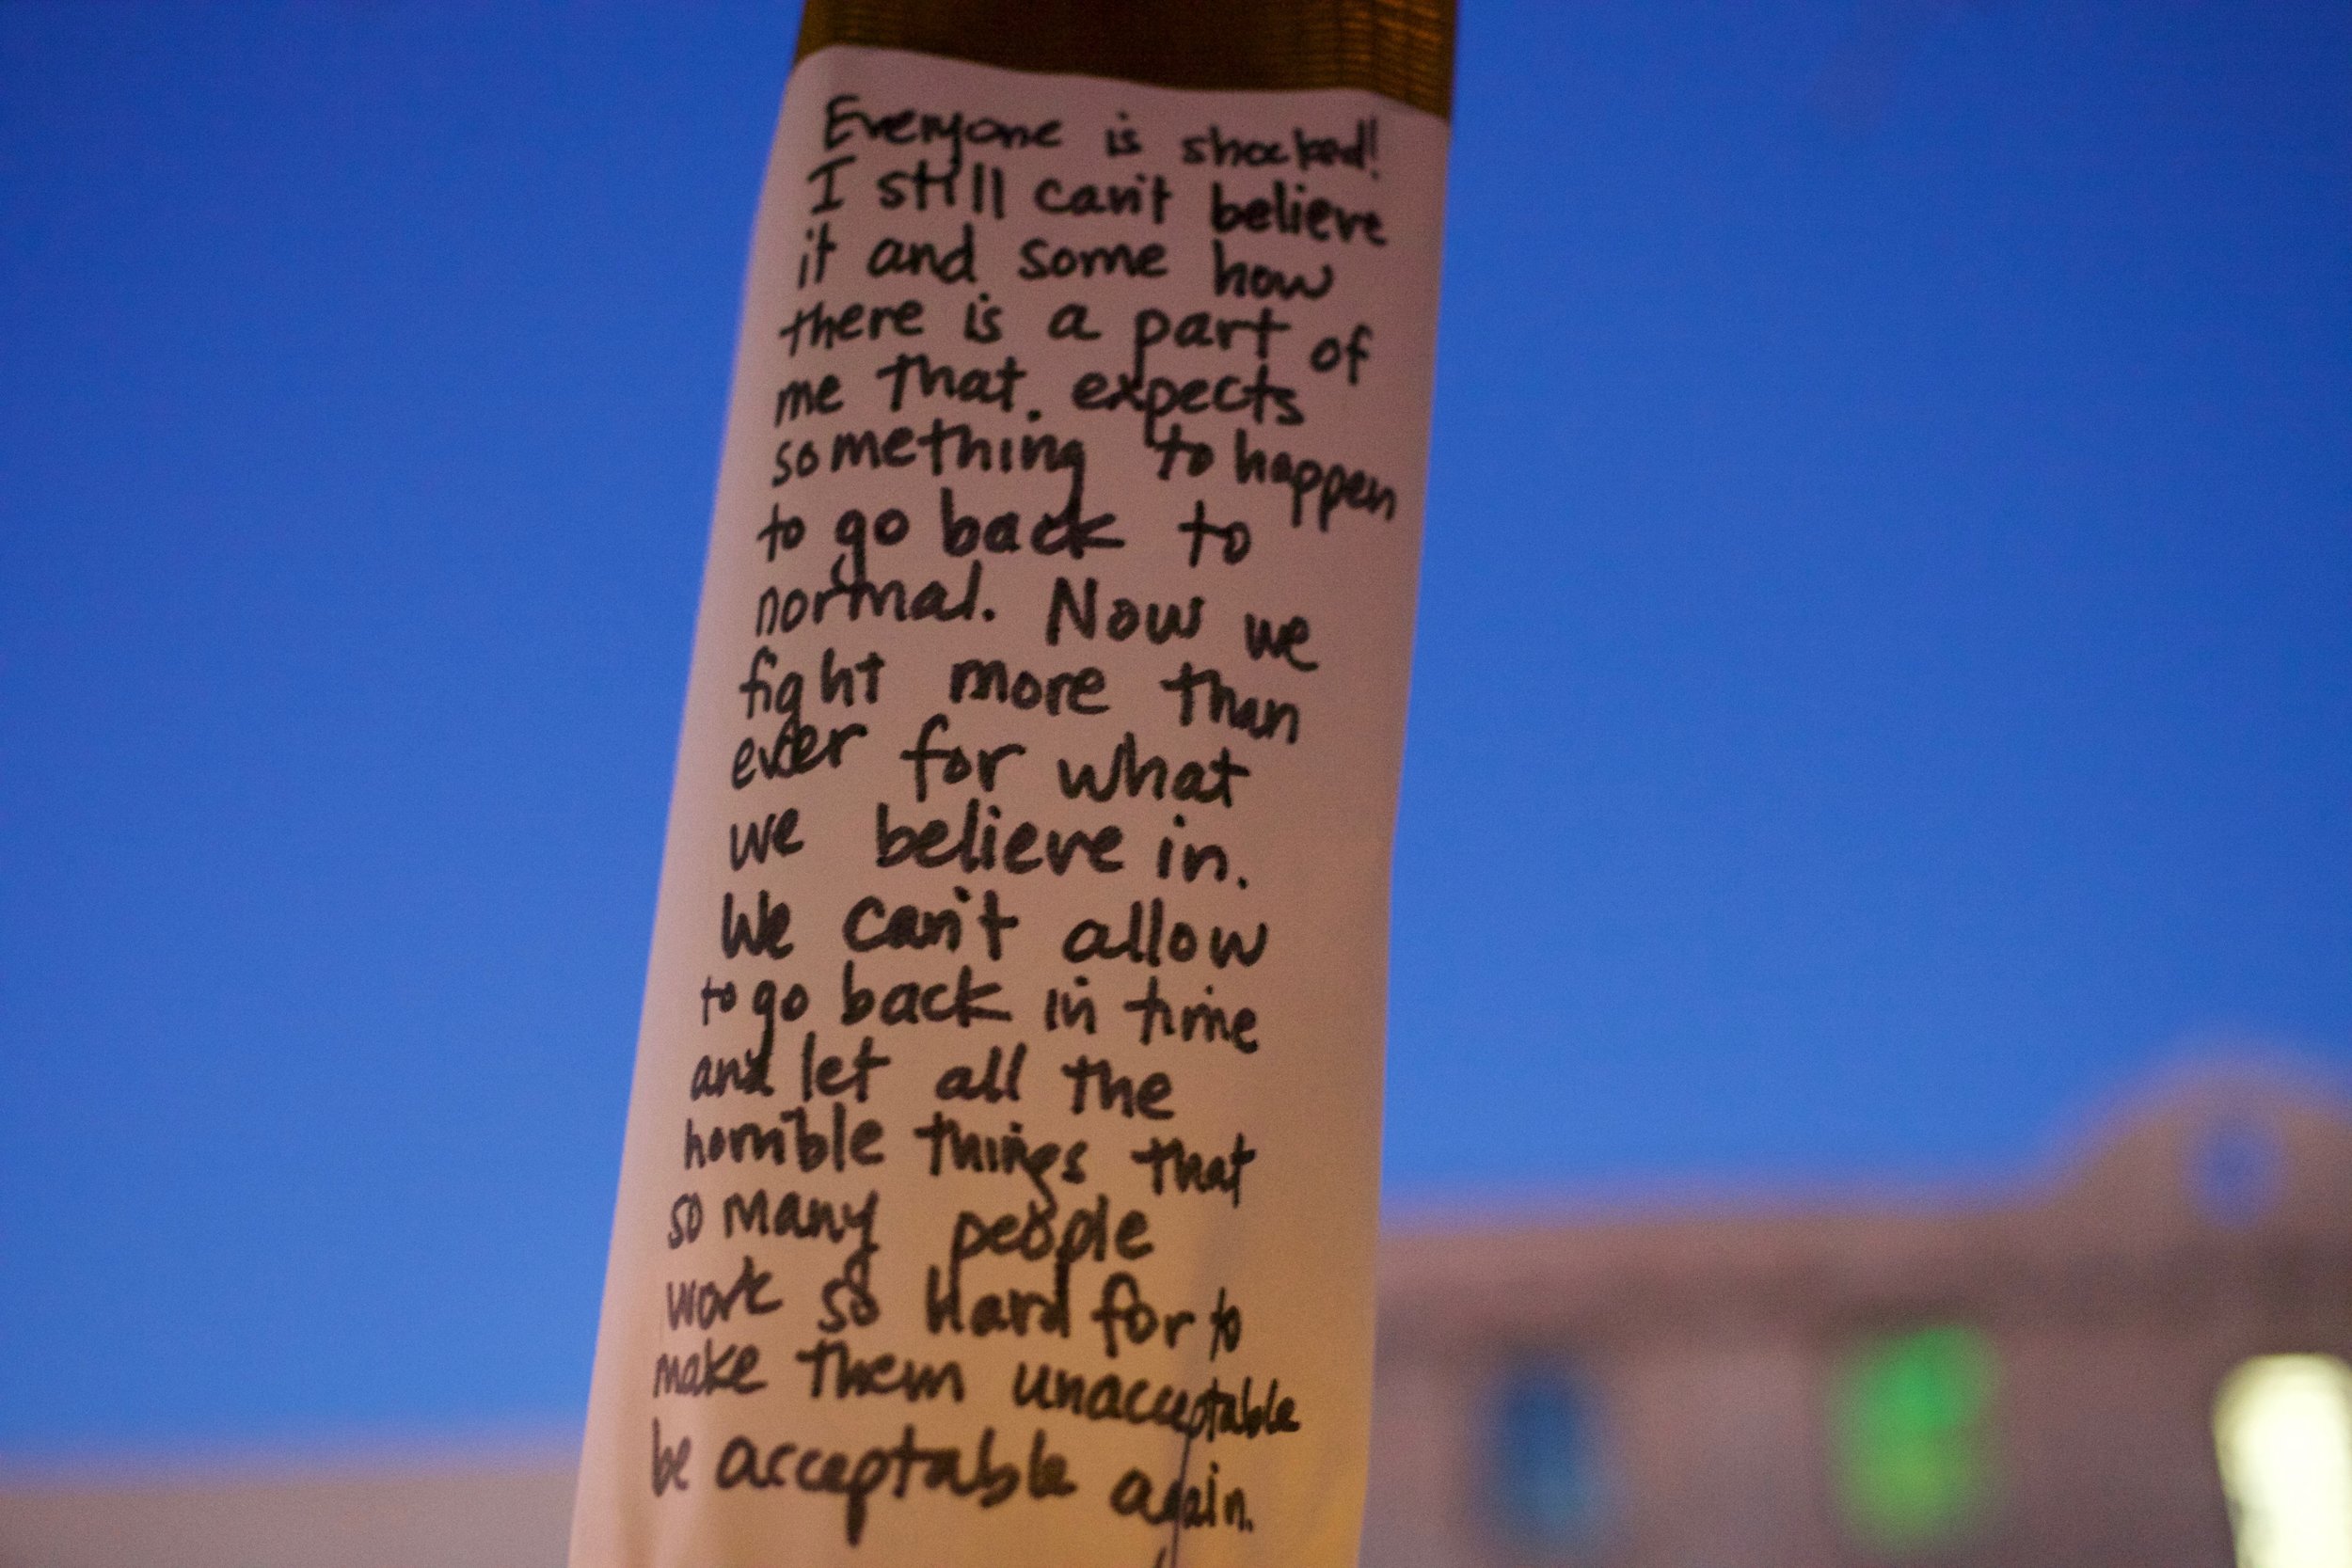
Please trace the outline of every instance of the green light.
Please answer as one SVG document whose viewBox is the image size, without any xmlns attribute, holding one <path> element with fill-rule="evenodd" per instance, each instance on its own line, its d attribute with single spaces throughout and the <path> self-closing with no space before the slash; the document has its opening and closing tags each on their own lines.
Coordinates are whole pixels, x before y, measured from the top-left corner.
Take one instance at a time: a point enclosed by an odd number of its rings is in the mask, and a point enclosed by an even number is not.
<svg viewBox="0 0 2352 1568">
<path fill-rule="evenodd" d="M 1939 1325 L 1871 1341 L 1848 1357 L 1836 1386 L 1834 1437 L 1839 1496 L 1848 1526 L 1858 1542 L 1893 1553 L 1942 1545 L 1963 1535 L 1990 1510 L 1994 1465 L 1988 1418 L 1997 1376 L 1997 1357 L 1982 1333 L 1961 1325 Z"/>
</svg>

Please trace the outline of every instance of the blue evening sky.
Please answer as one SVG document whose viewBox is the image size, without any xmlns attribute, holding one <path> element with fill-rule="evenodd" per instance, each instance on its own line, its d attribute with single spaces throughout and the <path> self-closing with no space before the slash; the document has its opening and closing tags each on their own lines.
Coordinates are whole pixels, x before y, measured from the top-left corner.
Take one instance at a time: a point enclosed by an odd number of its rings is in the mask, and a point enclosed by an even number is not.
<svg viewBox="0 0 2352 1568">
<path fill-rule="evenodd" d="M 2204 1041 L 2249 1037 L 2340 1075 L 2352 1042 L 2352 7 L 2230 0 L 1469 3 L 1463 33 L 1426 571 L 1397 864 L 1388 1168 L 1392 1201 L 1979 1179 L 2027 1167 L 2063 1131 Z M 783 6 L 94 6 L 13 0 L 0 14 L 0 1455 L 566 1428 L 581 1407 L 748 224 L 796 21 Z"/>
</svg>

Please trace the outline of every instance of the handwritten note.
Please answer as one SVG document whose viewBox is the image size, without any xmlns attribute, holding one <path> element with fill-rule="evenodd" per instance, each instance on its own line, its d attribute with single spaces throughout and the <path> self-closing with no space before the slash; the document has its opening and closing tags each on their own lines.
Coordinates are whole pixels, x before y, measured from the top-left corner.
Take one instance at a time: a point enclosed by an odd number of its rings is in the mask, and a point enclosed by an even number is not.
<svg viewBox="0 0 2352 1568">
<path fill-rule="evenodd" d="M 791 81 L 759 212 L 661 884 L 572 1552 L 576 1568 L 882 1562 L 1349 1565 L 1355 1560 L 1367 1439 L 1389 866 L 1422 513 L 1445 125 L 1364 91 L 1186 92 L 839 46 L 805 59 Z"/>
</svg>

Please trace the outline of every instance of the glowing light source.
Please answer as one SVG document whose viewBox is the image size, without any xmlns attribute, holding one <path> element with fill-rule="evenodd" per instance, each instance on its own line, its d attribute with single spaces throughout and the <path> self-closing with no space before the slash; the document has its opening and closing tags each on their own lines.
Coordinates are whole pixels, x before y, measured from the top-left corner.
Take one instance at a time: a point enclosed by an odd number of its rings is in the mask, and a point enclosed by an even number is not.
<svg viewBox="0 0 2352 1568">
<path fill-rule="evenodd" d="M 2215 1424 L 2217 1457 L 2232 1513 L 2239 1568 L 2352 1568 L 2352 1368 L 2331 1355 L 2277 1355 L 2250 1359 L 2230 1374 L 2216 1400 Z"/>
<path fill-rule="evenodd" d="M 1940 1325 L 1886 1337 L 1863 1345 L 1848 1358 L 1836 1386 L 1834 1416 L 1837 1487 L 1849 1529 L 1859 1542 L 1893 1555 L 1931 1548 L 1963 1536 L 1991 1508 L 1994 1460 L 1989 1423 L 1998 1359 L 1982 1333 L 1962 1325 Z"/>
</svg>

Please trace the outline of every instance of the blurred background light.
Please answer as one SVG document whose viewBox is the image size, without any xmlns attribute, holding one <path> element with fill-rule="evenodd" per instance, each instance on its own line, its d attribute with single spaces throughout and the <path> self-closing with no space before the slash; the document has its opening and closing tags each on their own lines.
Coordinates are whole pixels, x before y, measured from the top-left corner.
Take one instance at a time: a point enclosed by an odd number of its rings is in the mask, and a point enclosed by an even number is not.
<svg viewBox="0 0 2352 1568">
<path fill-rule="evenodd" d="M 1834 1424 L 1842 1510 L 1857 1541 L 1896 1553 L 1920 1550 L 1961 1539 L 1987 1513 L 1993 1487 L 1994 1454 L 1988 1419 L 1997 1377 L 1997 1356 L 1981 1332 L 1947 1323 L 1878 1338 L 1851 1352 L 1836 1388 Z"/>
<path fill-rule="evenodd" d="M 2219 1463 L 2231 1508 L 2239 1568 L 2352 1568 L 2352 1367 L 2335 1356 L 2297 1354 L 2258 1357 L 2244 1364 L 2225 1383 L 2217 1401 L 2215 1423 Z"/>
</svg>

